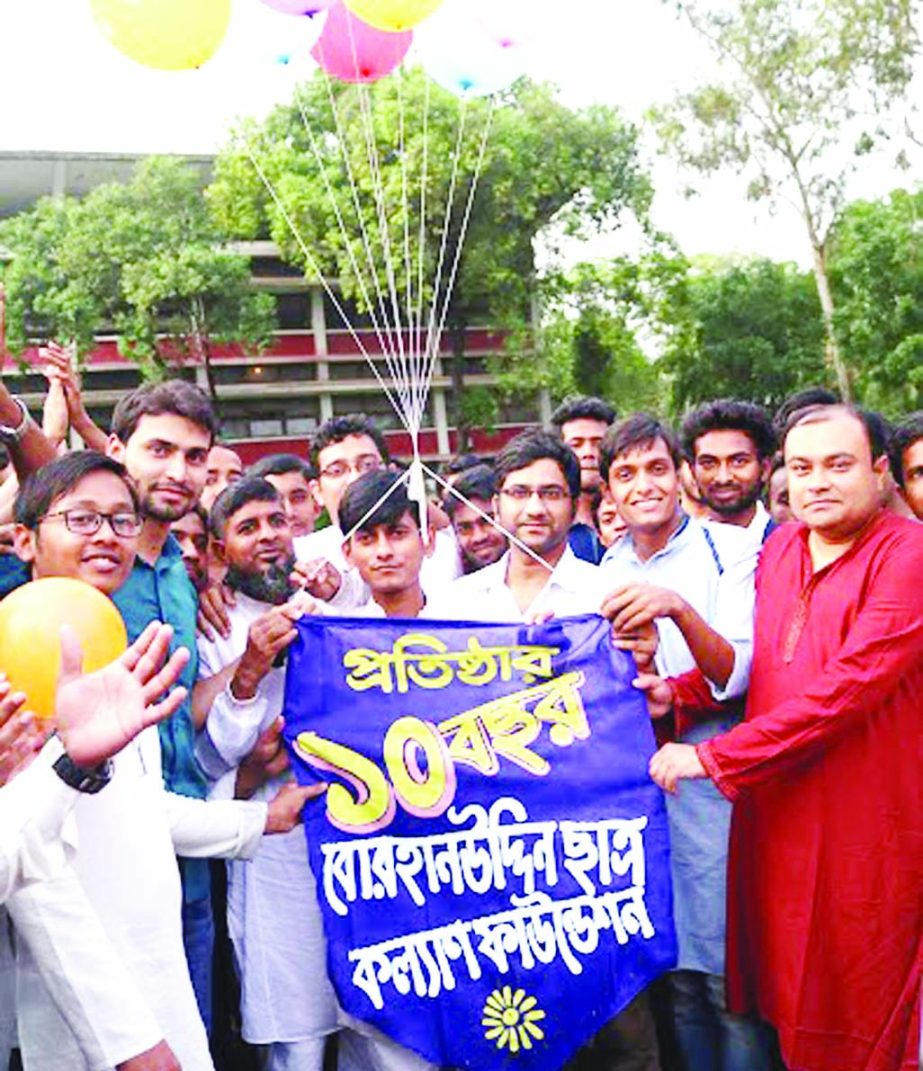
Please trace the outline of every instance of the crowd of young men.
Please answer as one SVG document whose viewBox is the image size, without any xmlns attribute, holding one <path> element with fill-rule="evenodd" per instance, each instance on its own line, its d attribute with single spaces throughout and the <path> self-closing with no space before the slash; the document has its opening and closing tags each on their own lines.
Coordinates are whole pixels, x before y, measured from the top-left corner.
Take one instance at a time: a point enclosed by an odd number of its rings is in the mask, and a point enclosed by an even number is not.
<svg viewBox="0 0 923 1071">
<path fill-rule="evenodd" d="M 10 553 L 0 558 L 1 590 L 48 575 L 80 578 L 114 599 L 133 645 L 108 678 L 126 713 L 114 719 L 112 701 L 76 715 L 79 658 L 66 635 L 56 737 L 48 743 L 0 680 L 0 887 L 9 917 L 0 934 L 0 1008 L 0 1069 L 17 1038 L 25 1067 L 197 1071 L 214 1067 L 207 1038 L 227 1030 L 213 1019 L 216 901 L 233 945 L 241 1034 L 269 1071 L 429 1069 L 420 1057 L 343 1013 L 325 973 L 324 933 L 299 814 L 313 790 L 295 788 L 282 741 L 283 657 L 302 614 L 538 622 L 553 616 L 600 613 L 612 622 L 613 642 L 634 655 L 659 746 L 649 770 L 667 797 L 679 962 L 663 981 L 641 994 L 574 1055 L 568 1070 L 909 1071 L 918 1059 L 921 950 L 920 700 L 923 666 L 923 413 L 894 428 L 820 389 L 792 397 L 774 419 L 752 403 L 716 400 L 689 413 L 678 432 L 646 413 L 622 418 L 601 399 L 570 399 L 552 417 L 554 432 L 526 431 L 489 460 L 469 455 L 448 462 L 425 510 L 409 497 L 406 475 L 372 422 L 355 414 L 321 426 L 306 458 L 276 454 L 247 469 L 219 431 L 207 396 L 183 380 L 140 388 L 120 399 L 108 436 L 91 427 L 77 400 L 81 435 L 98 449 L 57 454 L 22 407 L 0 387 L 0 430 L 22 485 L 15 495 Z M 220 898 L 208 857 L 228 859 Z M 278 913 L 279 889 L 298 910 Z"/>
</svg>

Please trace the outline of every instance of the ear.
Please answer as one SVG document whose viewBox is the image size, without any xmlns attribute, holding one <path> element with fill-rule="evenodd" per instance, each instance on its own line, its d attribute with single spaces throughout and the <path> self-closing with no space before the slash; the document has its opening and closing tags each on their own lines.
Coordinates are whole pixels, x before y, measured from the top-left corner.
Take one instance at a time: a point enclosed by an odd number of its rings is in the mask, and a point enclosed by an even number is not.
<svg viewBox="0 0 923 1071">
<path fill-rule="evenodd" d="M 36 559 L 36 552 L 37 532 L 20 524 L 15 524 L 13 531 L 13 544 L 16 555 L 26 564 L 33 564 Z"/>
<path fill-rule="evenodd" d="M 764 488 L 768 483 L 772 462 L 771 456 L 763 459 L 760 465 L 760 480 L 761 484 Z"/>
<path fill-rule="evenodd" d="M 352 549 L 352 540 L 348 539 L 343 542 L 342 547 L 342 551 L 345 559 L 351 567 L 355 567 L 351 551 Z"/>
<path fill-rule="evenodd" d="M 325 506 L 322 495 L 318 478 L 312 478 L 309 482 L 309 490 L 319 514 Z"/>
<path fill-rule="evenodd" d="M 110 434 L 108 437 L 105 451 L 108 456 L 124 464 L 125 450 L 125 444 L 114 434 Z"/>
<path fill-rule="evenodd" d="M 436 530 L 432 524 L 429 524 L 427 528 L 427 540 L 424 546 L 424 553 L 425 557 L 432 557 L 435 551 Z"/>
<path fill-rule="evenodd" d="M 227 565 L 225 542 L 211 536 L 208 547 L 208 554 L 224 565 Z"/>
</svg>

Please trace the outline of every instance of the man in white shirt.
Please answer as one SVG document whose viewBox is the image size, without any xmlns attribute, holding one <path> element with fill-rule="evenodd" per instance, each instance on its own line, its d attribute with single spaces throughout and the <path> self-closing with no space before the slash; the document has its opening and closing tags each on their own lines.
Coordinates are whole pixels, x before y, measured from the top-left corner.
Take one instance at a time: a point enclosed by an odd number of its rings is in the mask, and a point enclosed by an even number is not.
<svg viewBox="0 0 923 1071">
<path fill-rule="evenodd" d="M 747 687 L 752 652 L 753 580 L 759 544 L 751 544 L 747 555 L 729 525 L 710 526 L 684 515 L 680 508 L 679 445 L 671 430 L 645 414 L 635 414 L 610 428 L 602 443 L 601 470 L 628 532 L 608 551 L 601 566 L 606 589 L 615 589 L 603 609 L 618 628 L 631 629 L 655 622 L 660 637 L 655 662 L 660 677 L 677 677 L 697 668 L 709 680 L 714 699 L 740 698 Z M 686 1066 L 720 1066 L 729 1071 L 762 1071 L 769 1067 L 765 1031 L 757 1021 L 724 1012 L 725 895 L 730 805 L 708 781 L 705 788 L 667 799 L 679 961 L 677 970 L 669 974 L 674 1028 Z M 740 710 L 711 711 L 705 717 L 681 729 L 683 739 L 697 742 L 726 731 L 740 718 Z"/>
<path fill-rule="evenodd" d="M 289 1071 L 319 1071 L 323 1064 L 325 1036 L 337 1030 L 340 1071 L 428 1071 L 428 1063 L 339 1010 L 324 967 L 326 954 L 321 915 L 303 831 L 297 830 L 245 866 L 229 863 L 229 925 L 241 972 L 244 1038 L 267 1046 L 267 1068 Z M 313 609 L 309 600 L 293 594 L 288 584 L 293 540 L 277 491 L 263 479 L 247 477 L 216 503 L 211 520 L 217 549 L 228 566 L 228 582 L 237 595 L 231 611 L 231 638 L 200 642 L 202 673 L 213 675 L 198 686 L 214 695 L 198 748 L 201 763 L 218 782 L 217 792 L 231 790 L 241 761 L 279 717 L 283 707 L 284 671 L 277 663 L 296 634 L 292 625 L 302 611 Z M 342 496 L 342 516 L 349 529 L 363 521 L 344 548 L 344 560 L 370 589 L 369 604 L 354 611 L 357 615 L 393 613 L 413 618 L 425 603 L 418 578 L 425 552 L 417 521 L 399 477 L 381 469 L 361 475 Z M 370 518 L 362 519 L 387 491 L 393 492 Z M 285 888 L 289 910 L 279 911 L 279 888 Z"/>
<path fill-rule="evenodd" d="M 226 582 L 236 598 L 229 610 L 230 636 L 199 640 L 200 678 L 194 693 L 194 711 L 207 714 L 196 753 L 211 782 L 210 799 L 245 794 L 264 801 L 292 779 L 287 766 L 255 788 L 237 774 L 259 739 L 280 717 L 284 701 L 284 651 L 295 636 L 294 621 L 313 600 L 290 587 L 293 553 L 290 523 L 279 491 L 263 477 L 248 475 L 231 487 L 215 502 L 210 519 L 214 550 L 227 568 Z M 267 839 L 253 862 L 228 861 L 228 929 L 233 944 L 241 983 L 242 1034 L 246 1042 L 264 1047 L 267 1071 L 321 1071 L 326 1037 L 337 1029 L 337 1004 L 325 970 L 326 947 L 303 828 L 283 836 Z"/>
<path fill-rule="evenodd" d="M 681 440 L 683 453 L 690 465 L 702 498 L 708 509 L 712 521 L 741 529 L 746 546 L 760 546 L 776 526 L 761 500 L 777 445 L 777 437 L 769 414 L 759 406 L 749 402 L 723 399 L 702 404 L 686 416 L 682 425 Z"/>
<path fill-rule="evenodd" d="M 156 1028 L 151 1044 L 163 1038 L 184 1071 L 211 1071 L 212 1062 L 188 973 L 182 942 L 179 878 L 174 855 L 246 857 L 257 851 L 264 831 L 291 830 L 309 793 L 293 788 L 269 804 L 230 802 L 215 805 L 164 791 L 158 728 L 151 725 L 115 756 L 105 791 L 83 795 L 75 805 L 66 838 L 74 845 L 73 874 L 26 887 L 7 903 L 18 937 L 18 1015 L 20 1042 L 27 1068 L 45 1071 L 122 1066 L 131 1055 L 123 1021 L 99 1015 L 99 1009 L 116 1005 L 125 991 L 137 992 Z M 141 527 L 136 490 L 118 461 L 85 450 L 57 458 L 23 486 L 17 506 L 16 552 L 31 565 L 34 577 L 68 576 L 83 580 L 110 596 L 131 573 Z M 96 987 L 94 1000 L 86 1001 L 87 987 Z"/>
<path fill-rule="evenodd" d="M 500 622 L 531 621 L 598 612 L 606 589 L 600 568 L 578 559 L 568 543 L 581 489 L 581 465 L 571 449 L 545 432 L 528 432 L 511 441 L 498 455 L 495 466 L 497 520 L 511 537 L 509 551 L 497 562 L 454 582 L 433 612 L 434 616 Z M 602 1065 L 615 1071 L 655 1071 L 659 1067 L 654 1026 L 645 994 L 640 995 L 569 1062 L 567 1071 L 585 1071 Z M 645 636 L 614 638 L 615 645 L 643 656 Z"/>
<path fill-rule="evenodd" d="M 343 553 L 343 539 L 350 529 L 341 523 L 339 512 L 340 502 L 348 487 L 363 474 L 385 468 L 390 460 L 384 437 L 371 420 L 361 414 L 333 418 L 322 425 L 312 444 L 312 457 L 318 473 L 313 489 L 331 519 L 330 526 L 293 541 L 298 568 L 310 594 L 331 603 L 338 612 L 348 612 L 367 603 L 370 596 L 368 587 L 346 560 Z M 435 591 L 452 581 L 460 572 L 457 548 L 452 534 L 446 530 L 431 535 L 434 550 L 424 566 L 423 583 L 426 590 Z"/>
</svg>

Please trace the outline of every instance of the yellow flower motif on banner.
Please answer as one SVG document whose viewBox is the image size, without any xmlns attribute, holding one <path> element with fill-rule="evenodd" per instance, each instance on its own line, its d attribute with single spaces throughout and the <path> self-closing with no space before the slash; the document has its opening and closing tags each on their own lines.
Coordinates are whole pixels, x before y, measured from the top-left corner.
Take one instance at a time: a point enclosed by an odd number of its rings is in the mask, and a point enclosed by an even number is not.
<svg viewBox="0 0 923 1071">
<path fill-rule="evenodd" d="M 510 1053 L 516 1055 L 521 1049 L 530 1050 L 534 1040 L 543 1040 L 545 1035 L 536 1022 L 545 1018 L 546 1013 L 536 1006 L 536 998 L 527 995 L 523 989 L 514 990 L 509 985 L 495 990 L 488 996 L 482 1012 L 482 1025 L 488 1028 L 485 1032 L 486 1040 L 495 1040 L 498 1049 L 508 1048 Z"/>
</svg>

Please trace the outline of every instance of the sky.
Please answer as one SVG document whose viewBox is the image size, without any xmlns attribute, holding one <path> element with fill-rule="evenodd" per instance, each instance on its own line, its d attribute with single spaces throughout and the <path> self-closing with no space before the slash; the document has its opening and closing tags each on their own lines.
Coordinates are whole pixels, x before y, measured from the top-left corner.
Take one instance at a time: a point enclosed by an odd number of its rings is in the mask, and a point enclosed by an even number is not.
<svg viewBox="0 0 923 1071">
<path fill-rule="evenodd" d="M 290 98 L 294 77 L 311 69 L 304 20 L 273 12 L 259 0 L 233 0 L 231 25 L 224 43 L 210 61 L 194 72 L 164 72 L 147 69 L 116 52 L 94 23 L 87 0 L 6 0 L 0 6 L 0 150 L 205 153 L 219 149 L 236 117 L 265 115 L 274 102 Z M 524 29 L 524 52 L 529 73 L 559 84 L 564 101 L 576 107 L 600 102 L 618 107 L 631 120 L 640 120 L 646 108 L 715 75 L 716 65 L 705 45 L 676 16 L 674 6 L 657 0 L 485 0 L 513 4 L 515 17 Z M 692 177 L 678 172 L 673 162 L 657 155 L 651 141 L 644 148 L 655 182 L 654 219 L 659 226 L 673 234 L 686 254 L 756 254 L 808 264 L 810 257 L 799 215 L 785 204 L 773 215 L 766 205 L 746 202 L 743 181 L 731 174 L 700 181 L 700 195 L 689 201 L 680 194 Z M 885 159 L 869 158 L 848 192 L 853 196 L 878 197 L 910 180 Z M 606 238 L 579 252 L 585 258 L 621 251 L 618 240 Z M 280 54 L 292 54 L 296 60 L 287 68 L 276 61 Z"/>
</svg>

